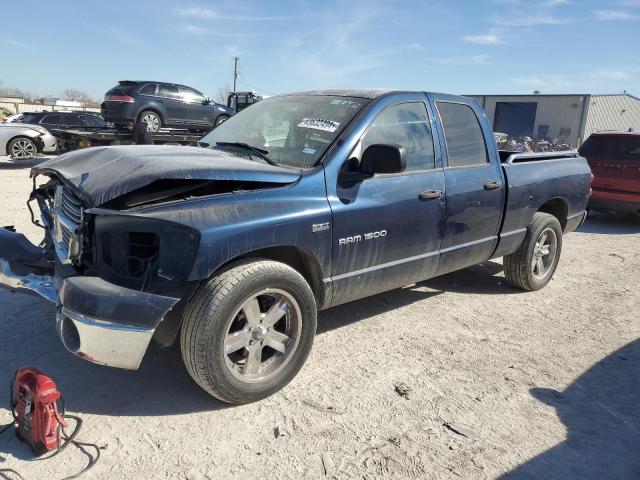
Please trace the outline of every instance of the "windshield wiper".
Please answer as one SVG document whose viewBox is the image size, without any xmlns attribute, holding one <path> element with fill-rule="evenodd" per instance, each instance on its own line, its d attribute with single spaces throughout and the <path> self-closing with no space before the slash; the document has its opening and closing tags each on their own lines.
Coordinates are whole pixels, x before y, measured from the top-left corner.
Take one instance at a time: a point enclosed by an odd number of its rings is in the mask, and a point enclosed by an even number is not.
<svg viewBox="0 0 640 480">
<path fill-rule="evenodd" d="M 271 159 L 267 156 L 268 152 L 267 150 L 261 149 L 242 142 L 216 142 L 216 145 L 223 146 L 233 146 L 243 148 L 252 151 L 255 155 L 264 160 L 271 165 L 278 166 L 278 163 Z"/>
</svg>

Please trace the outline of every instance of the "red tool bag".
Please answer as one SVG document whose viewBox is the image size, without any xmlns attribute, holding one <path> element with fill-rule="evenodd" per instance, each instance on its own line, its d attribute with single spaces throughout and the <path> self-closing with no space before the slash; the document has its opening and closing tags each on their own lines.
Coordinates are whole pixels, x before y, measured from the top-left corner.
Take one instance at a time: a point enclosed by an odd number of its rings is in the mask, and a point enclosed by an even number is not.
<svg viewBox="0 0 640 480">
<path fill-rule="evenodd" d="M 50 451 L 60 449 L 60 427 L 67 427 L 62 414 L 58 411 L 57 402 L 61 396 L 53 380 L 37 369 L 30 367 L 26 367 L 17 371 L 12 383 L 12 410 L 17 426 L 16 435 L 30 445 L 34 453 L 38 456 Z"/>
</svg>

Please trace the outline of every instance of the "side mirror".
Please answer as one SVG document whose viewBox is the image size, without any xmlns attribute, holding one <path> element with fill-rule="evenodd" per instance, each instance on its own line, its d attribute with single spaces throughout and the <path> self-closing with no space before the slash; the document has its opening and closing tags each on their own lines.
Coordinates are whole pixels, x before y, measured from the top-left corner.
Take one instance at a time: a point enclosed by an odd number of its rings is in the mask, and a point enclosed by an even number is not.
<svg viewBox="0 0 640 480">
<path fill-rule="evenodd" d="M 384 174 L 399 173 L 404 171 L 406 167 L 406 160 L 405 158 L 406 152 L 404 148 L 395 144 L 373 144 L 366 148 L 362 155 L 359 169 L 361 173 L 367 176 L 372 176 L 376 174 Z"/>
<path fill-rule="evenodd" d="M 212 99 L 209 97 L 205 97 L 205 99 L 202 103 L 204 104 L 202 105 L 207 105 L 211 103 L 212 103 Z"/>
</svg>

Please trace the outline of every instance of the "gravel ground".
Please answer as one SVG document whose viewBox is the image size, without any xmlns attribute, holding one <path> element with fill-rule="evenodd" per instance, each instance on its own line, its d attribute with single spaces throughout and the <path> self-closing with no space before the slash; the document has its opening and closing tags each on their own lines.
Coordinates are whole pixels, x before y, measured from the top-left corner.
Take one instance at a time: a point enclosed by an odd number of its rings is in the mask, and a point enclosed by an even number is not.
<svg viewBox="0 0 640 480">
<path fill-rule="evenodd" d="M 178 349 L 150 349 L 139 371 L 131 372 L 92 365 L 66 352 L 55 334 L 53 306 L 38 298 L 0 291 L 0 385 L 8 386 L 13 372 L 22 365 L 35 365 L 55 378 L 71 411 L 86 420 L 80 438 L 103 445 L 102 458 L 87 478 L 102 479 L 362 478 L 479 479 L 640 479 L 640 255 L 640 219 L 593 216 L 581 230 L 566 237 L 560 264 L 552 282 L 540 292 L 524 293 L 506 286 L 498 260 L 322 312 L 314 349 L 303 370 L 287 388 L 268 399 L 247 406 L 231 407 L 210 398 L 186 375 Z M 30 225 L 25 202 L 30 190 L 29 164 L 14 164 L 0 157 L 0 225 L 12 225 L 37 240 L 38 229 Z M 87 458 L 73 448 L 49 462 L 31 462 L 31 452 L 8 432 L 0 436 L 0 468 L 16 468 L 28 479 L 64 476 L 80 469 Z M 9 422 L 9 410 L 2 404 L 0 423 Z"/>
</svg>

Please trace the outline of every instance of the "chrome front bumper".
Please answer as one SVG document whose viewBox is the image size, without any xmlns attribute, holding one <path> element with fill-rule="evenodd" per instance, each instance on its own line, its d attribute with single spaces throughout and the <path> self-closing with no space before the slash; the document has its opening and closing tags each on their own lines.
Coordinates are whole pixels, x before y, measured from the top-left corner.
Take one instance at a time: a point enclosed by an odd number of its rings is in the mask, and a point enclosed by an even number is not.
<svg viewBox="0 0 640 480">
<path fill-rule="evenodd" d="M 46 252 L 32 244 L 23 235 L 4 229 L 0 229 L 0 286 L 13 291 L 37 294 L 58 305 L 56 319 L 58 333 L 65 348 L 74 354 L 95 363 L 126 369 L 138 369 L 156 328 L 179 299 L 129 289 L 112 284 L 100 278 L 79 275 L 62 278 L 53 275 L 52 261 Z"/>
</svg>

